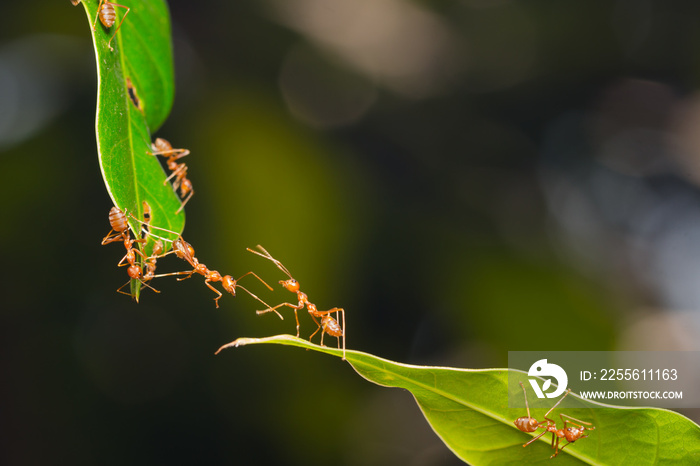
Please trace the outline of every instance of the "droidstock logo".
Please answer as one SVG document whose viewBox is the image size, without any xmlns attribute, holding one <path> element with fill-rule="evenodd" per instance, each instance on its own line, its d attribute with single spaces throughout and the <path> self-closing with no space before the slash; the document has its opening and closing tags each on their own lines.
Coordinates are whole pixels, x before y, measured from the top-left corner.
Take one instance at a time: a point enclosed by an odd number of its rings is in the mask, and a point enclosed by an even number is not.
<svg viewBox="0 0 700 466">
<path fill-rule="evenodd" d="M 551 378 L 546 379 L 541 388 L 540 387 L 537 380 L 533 379 L 528 379 L 538 398 L 545 398 L 545 394 L 547 398 L 553 398 L 563 394 L 567 387 L 568 381 L 568 377 L 565 371 L 558 365 L 547 362 L 547 359 L 542 359 L 535 362 L 529 369 L 528 375 L 532 377 L 553 377 L 556 381 L 558 386 L 556 390 L 550 393 L 545 393 L 550 387 L 552 382 Z"/>
</svg>

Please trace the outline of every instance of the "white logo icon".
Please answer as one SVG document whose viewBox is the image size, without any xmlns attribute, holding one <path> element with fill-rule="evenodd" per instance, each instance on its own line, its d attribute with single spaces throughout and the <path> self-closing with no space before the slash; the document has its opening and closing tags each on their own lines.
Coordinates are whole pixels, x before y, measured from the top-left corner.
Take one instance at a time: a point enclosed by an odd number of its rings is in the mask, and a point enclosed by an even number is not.
<svg viewBox="0 0 700 466">
<path fill-rule="evenodd" d="M 548 377 L 555 377 L 558 387 L 554 392 L 546 393 L 546 397 L 553 398 L 563 394 L 567 387 L 568 381 L 568 377 L 565 371 L 558 365 L 547 362 L 547 359 L 542 359 L 535 362 L 530 368 L 528 374 L 529 376 Z M 537 380 L 529 379 L 529 381 L 538 398 L 545 398 L 545 393 L 548 388 L 550 388 L 552 380 L 547 378 L 540 390 Z"/>
</svg>

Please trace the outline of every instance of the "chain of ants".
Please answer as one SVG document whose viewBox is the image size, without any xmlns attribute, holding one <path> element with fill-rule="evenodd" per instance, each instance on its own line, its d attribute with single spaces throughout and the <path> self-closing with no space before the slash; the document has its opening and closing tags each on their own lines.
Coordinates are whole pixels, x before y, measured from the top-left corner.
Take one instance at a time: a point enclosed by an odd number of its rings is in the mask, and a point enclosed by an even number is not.
<svg viewBox="0 0 700 466">
<path fill-rule="evenodd" d="M 275 259 L 259 244 L 258 251 L 248 248 L 247 250 L 273 262 L 289 279 L 278 282 L 287 290 L 297 295 L 297 304 L 285 302 L 272 307 L 237 282 L 251 274 L 272 291 L 270 286 L 251 270 L 237 279 L 210 269 L 195 256 L 194 248 L 179 235 L 172 243 L 172 249 L 164 254 L 164 239 L 150 232 L 151 209 L 149 205 L 143 201 L 144 219 L 140 220 L 114 207 L 110 210 L 109 219 L 112 230 L 102 241 L 102 245 L 122 241 L 127 251 L 117 266 L 128 266 L 127 271 L 130 280 L 119 288 L 118 292 L 129 295 L 121 290 L 133 280 L 138 280 L 146 287 L 158 293 L 148 282 L 155 278 L 176 275 L 187 275 L 177 280 L 186 280 L 196 273 L 204 276 L 204 284 L 218 295 L 214 299 L 217 309 L 222 293 L 211 284 L 220 282 L 225 291 L 235 296 L 237 288 L 241 288 L 267 308 L 256 312 L 260 314 L 273 312 L 283 319 L 277 308 L 286 307 L 294 309 L 298 338 L 300 333 L 298 311 L 306 308 L 318 327 L 308 340 L 321 330 L 321 346 L 324 334 L 337 337 L 339 344 L 342 336 L 343 359 L 345 359 L 345 312 L 341 307 L 320 312 L 301 290 L 299 284 L 282 263 Z M 560 417 L 564 423 L 563 429 L 557 429 L 556 422 L 547 417 L 570 392 L 570 388 L 562 397 L 545 415 L 543 422 L 531 417 L 524 385 L 520 381 L 525 397 L 527 416 L 516 419 L 514 423 L 519 430 L 528 433 L 544 430 L 522 446 L 526 447 L 548 433 L 552 433 L 551 448 L 556 450 L 550 458 L 554 458 L 567 446 L 582 438 L 588 438 L 584 431 L 596 429 L 591 424 L 561 413 Z M 152 145 L 153 155 L 165 156 L 167 167 L 171 172 L 164 184 L 171 180 L 174 191 L 179 191 L 182 202 L 176 213 L 181 211 L 194 194 L 193 185 L 187 177 L 187 165 L 177 161 L 191 153 L 186 149 L 174 149 L 167 140 L 158 137 Z M 111 43 L 130 10 L 126 6 L 103 0 L 99 1 L 93 28 L 95 31 L 98 18 L 107 30 L 116 23 L 115 7 L 125 8 L 126 12 L 108 43 L 108 47 L 112 51 Z M 155 275 L 157 259 L 172 253 L 189 264 L 193 270 Z M 152 254 L 147 256 L 133 245 L 146 243 L 149 235 L 155 239 Z M 127 215 L 143 226 L 137 238 L 131 237 Z M 342 316 L 342 328 L 336 319 L 339 312 Z M 137 254 L 143 260 L 143 268 L 137 262 Z M 221 347 L 216 353 L 234 344 L 233 342 Z M 559 446 L 561 438 L 568 440 L 564 446 Z M 71 0 L 75 6 L 82 0 Z"/>
<path fill-rule="evenodd" d="M 340 349 L 342 340 L 343 359 L 345 359 L 345 316 L 344 309 L 336 307 L 326 311 L 320 311 L 301 290 L 299 282 L 295 280 L 285 266 L 259 244 L 256 250 L 248 248 L 247 250 L 272 262 L 289 278 L 279 281 L 282 287 L 297 295 L 297 304 L 285 302 L 272 307 L 249 290 L 239 284 L 240 280 L 249 275 L 257 279 L 270 290 L 274 289 L 251 270 L 235 280 L 232 275 L 223 275 L 216 270 L 211 269 L 196 257 L 194 248 L 178 234 L 172 231 L 150 225 L 152 214 L 149 204 L 144 200 L 143 204 L 144 218 L 139 219 L 129 212 L 123 211 L 116 207 L 112 207 L 109 213 L 109 221 L 112 229 L 102 241 L 102 245 L 118 242 L 123 242 L 126 252 L 117 266 L 127 266 L 127 274 L 130 280 L 118 289 L 119 293 L 134 296 L 121 290 L 133 280 L 138 280 L 141 284 L 155 292 L 160 293 L 148 283 L 153 279 L 169 276 L 181 276 L 178 281 L 186 280 L 196 274 L 204 276 L 204 284 L 216 294 L 215 305 L 219 308 L 219 300 L 224 294 L 212 285 L 220 282 L 224 290 L 235 297 L 237 288 L 242 289 L 266 307 L 257 314 L 263 314 L 273 312 L 283 320 L 278 308 L 288 307 L 294 310 L 296 325 L 296 337 L 300 336 L 300 326 L 298 312 L 305 308 L 318 327 L 309 338 L 309 342 L 320 330 L 322 346 L 325 333 L 337 338 Z M 180 192 L 181 204 L 176 213 L 179 213 L 191 198 L 194 192 L 191 181 L 187 177 L 187 165 L 178 160 L 190 154 L 188 149 L 174 149 L 167 140 L 158 137 L 152 145 L 150 154 L 164 156 L 168 168 L 171 172 L 164 184 L 172 180 L 173 189 Z M 173 253 L 190 265 L 190 270 L 160 274 L 156 274 L 157 260 Z M 146 244 L 149 238 L 154 240 L 152 253 L 147 256 L 136 246 Z M 129 222 L 130 218 L 142 227 L 132 238 Z M 174 240 L 169 240 L 156 234 L 151 230 L 162 231 L 178 237 Z M 171 249 L 165 253 L 165 243 L 171 243 Z M 232 344 L 221 346 L 217 353 Z M 342 327 L 338 321 L 339 313 L 342 319 Z"/>
<path fill-rule="evenodd" d="M 168 232 L 179 237 L 171 243 L 172 249 L 164 254 L 164 241 L 170 241 L 151 232 L 151 228 L 167 232 L 168 230 L 150 226 L 151 216 L 150 206 L 143 201 L 144 219 L 138 219 L 131 214 L 114 207 L 110 210 L 109 219 L 112 230 L 102 241 L 102 245 L 122 241 L 127 252 L 117 266 L 127 266 L 127 273 L 131 280 L 116 291 L 129 295 L 121 290 L 133 280 L 138 280 L 146 287 L 155 292 L 159 292 L 147 283 L 156 278 L 175 275 L 187 275 L 182 280 L 189 278 L 196 273 L 204 276 L 204 284 L 216 293 L 215 304 L 218 309 L 222 293 L 211 284 L 221 282 L 224 290 L 235 296 L 236 288 L 241 288 L 265 306 L 258 314 L 273 312 L 283 319 L 277 308 L 288 307 L 294 309 L 298 338 L 300 333 L 298 311 L 306 309 L 318 327 L 308 340 L 321 330 L 321 345 L 325 334 L 337 337 L 339 346 L 342 337 L 343 360 L 345 359 L 344 312 L 343 308 L 336 308 L 326 311 L 319 311 L 315 305 L 308 300 L 308 296 L 300 290 L 300 285 L 280 262 L 272 257 L 262 246 L 256 246 L 260 251 L 248 250 L 271 261 L 288 276 L 288 280 L 279 281 L 284 288 L 297 295 L 297 305 L 286 302 L 273 307 L 268 305 L 260 298 L 239 284 L 239 280 L 248 275 L 252 275 L 272 291 L 269 285 L 251 271 L 236 279 L 229 275 L 221 275 L 218 271 L 210 269 L 195 256 L 194 248 L 175 232 Z M 181 211 L 194 194 L 193 185 L 187 176 L 188 166 L 178 160 L 190 154 L 188 149 L 174 149 L 167 140 L 158 137 L 152 145 L 152 155 L 160 155 L 165 158 L 167 167 L 171 172 L 164 184 L 172 180 L 172 186 L 182 199 L 176 214 Z M 130 7 L 105 0 L 98 0 L 97 13 L 91 29 L 96 30 L 98 19 L 106 29 L 110 29 L 116 22 L 116 7 L 125 8 L 125 13 L 107 44 L 110 51 L 114 51 L 111 43 L 130 11 Z M 184 260 L 191 266 L 192 270 L 155 275 L 157 260 L 171 253 Z M 148 257 L 134 245 L 146 245 L 149 236 L 155 239 L 152 254 Z M 129 227 L 129 217 L 141 225 L 139 233 L 132 239 Z M 337 322 L 338 313 L 342 315 L 343 327 Z M 71 0 L 73 5 L 78 5 L 82 0 Z M 139 255 L 143 268 L 138 262 Z M 219 351 L 228 346 L 224 345 Z"/>
</svg>

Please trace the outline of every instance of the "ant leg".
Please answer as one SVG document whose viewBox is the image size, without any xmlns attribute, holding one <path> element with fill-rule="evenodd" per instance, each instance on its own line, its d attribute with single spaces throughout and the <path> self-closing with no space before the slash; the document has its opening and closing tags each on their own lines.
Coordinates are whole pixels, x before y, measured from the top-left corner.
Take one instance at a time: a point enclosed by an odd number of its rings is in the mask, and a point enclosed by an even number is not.
<svg viewBox="0 0 700 466">
<path fill-rule="evenodd" d="M 135 296 L 131 293 L 128 293 L 120 290 L 132 282 L 129 280 L 123 285 L 118 289 L 116 291 L 119 293 L 124 294 L 133 298 Z M 156 293 L 160 293 L 160 291 L 147 284 L 145 281 L 139 279 L 139 280 L 145 287 L 149 288 L 155 292 Z"/>
<path fill-rule="evenodd" d="M 158 151 L 152 151 L 154 152 L 147 151 L 148 154 L 153 155 L 160 155 L 168 158 L 172 158 L 172 160 L 176 160 L 180 158 L 184 157 L 190 154 L 190 151 L 187 149 L 168 149 L 170 150 Z M 176 153 L 178 155 L 172 155 Z"/>
<path fill-rule="evenodd" d="M 304 306 L 294 305 L 290 303 L 283 303 L 264 310 L 259 310 L 255 312 L 259 315 L 270 312 L 276 312 L 281 318 L 282 316 L 276 311 L 279 307 L 286 306 L 294 309 L 297 328 L 297 333 L 296 337 L 298 338 L 300 333 L 300 326 L 298 318 L 298 312 L 296 312 Z"/>
<path fill-rule="evenodd" d="M 346 354 L 346 344 L 345 317 L 345 313 L 344 309 L 339 309 L 341 310 L 337 311 L 342 313 L 342 323 L 343 321 L 342 329 L 342 347 L 343 353 L 342 360 L 345 360 Z M 336 319 L 337 317 L 337 312 L 336 314 Z M 339 346 L 340 344 L 340 339 L 339 341 Z"/>
<path fill-rule="evenodd" d="M 142 225 L 141 230 L 146 236 L 160 240 L 170 245 L 178 239 L 176 239 L 168 238 L 155 234 L 150 230 L 157 230 L 172 234 L 182 240 L 181 234 L 165 228 L 155 226 L 141 220 L 135 217 L 129 213 L 128 215 L 135 221 Z M 159 257 L 163 257 L 166 255 L 170 254 L 174 251 L 172 249 L 168 252 L 158 256 Z M 148 238 L 143 237 L 136 241 L 142 242 L 146 242 Z"/>
<path fill-rule="evenodd" d="M 565 430 L 567 426 L 567 422 L 575 425 L 580 428 L 589 430 L 593 430 L 596 428 L 594 427 L 584 427 L 582 424 L 585 424 L 589 426 L 592 426 L 592 423 L 587 422 L 577 419 L 565 414 L 561 413 L 560 412 L 560 416 L 564 423 Z M 569 419 L 569 420 L 563 418 L 565 417 Z M 582 423 L 580 424 L 576 424 L 578 423 Z M 575 421 L 577 422 L 572 422 Z"/>
<path fill-rule="evenodd" d="M 555 452 L 551 457 L 550 455 L 550 459 L 552 459 L 557 456 L 560 450 L 559 447 L 559 438 L 555 435 L 553 434 L 552 444 L 552 448 L 556 449 L 555 450 Z M 556 439 L 556 447 L 555 444 L 555 437 Z"/>
<path fill-rule="evenodd" d="M 147 257 L 139 250 L 132 247 L 118 263 L 118 267 L 129 265 L 131 265 L 131 260 L 129 260 L 129 258 L 130 254 L 137 253 L 145 260 L 147 260 Z M 141 242 L 139 241 L 134 241 L 137 242 Z M 135 257 L 134 255 L 134 259 L 135 261 Z M 126 263 L 123 261 L 127 261 Z"/>
<path fill-rule="evenodd" d="M 127 295 L 132 297 L 133 299 L 134 295 L 132 294 L 121 291 L 125 286 L 131 283 L 131 280 L 129 280 L 119 288 L 116 291 L 119 293 Z"/>
<path fill-rule="evenodd" d="M 116 7 L 121 7 L 126 9 L 126 11 L 123 16 L 113 35 L 108 42 L 108 46 L 110 49 L 110 51 L 114 51 L 110 44 L 111 44 L 112 39 L 113 40 L 125 19 L 129 12 L 130 12 L 130 8 L 126 6 L 114 3 L 111 4 Z"/>
<path fill-rule="evenodd" d="M 529 441 L 525 444 L 524 443 L 523 447 L 526 447 L 540 438 L 547 433 L 548 433 L 548 430 L 545 429 L 543 432 L 538 435 L 534 437 Z"/>
<path fill-rule="evenodd" d="M 267 259 L 273 262 L 277 267 L 291 278 L 291 275 L 284 265 L 278 260 L 273 258 L 268 251 L 264 249 L 261 245 L 255 246 L 263 252 L 263 253 L 247 248 L 248 251 Z"/>
<path fill-rule="evenodd" d="M 188 195 L 184 201 L 181 201 L 181 206 L 176 210 L 176 214 L 177 214 L 183 210 L 186 203 L 190 200 L 194 193 L 193 189 L 190 189 L 190 191 Z"/>
<path fill-rule="evenodd" d="M 314 315 L 318 317 L 322 317 L 329 314 L 334 313 L 336 313 L 342 310 L 341 308 L 335 308 L 325 311 L 316 311 L 315 310 Z"/>
<path fill-rule="evenodd" d="M 189 155 L 190 151 L 187 149 L 173 149 L 171 155 L 167 156 L 172 160 L 177 160 L 184 157 Z"/>
<path fill-rule="evenodd" d="M 571 391 L 571 389 L 568 389 L 564 395 L 555 403 L 545 415 L 545 419 L 547 419 L 547 417 L 566 397 Z"/>
<path fill-rule="evenodd" d="M 557 450 L 554 455 L 553 455 L 549 458 L 551 459 L 555 457 L 566 447 L 570 444 L 575 443 L 573 442 L 568 442 L 568 443 Z M 588 435 L 584 436 L 579 437 L 579 439 L 588 438 Z M 558 448 L 558 445 L 557 446 Z"/>
<path fill-rule="evenodd" d="M 271 307 L 256 295 L 244 287 L 240 285 L 236 284 L 235 287 L 241 288 L 245 291 L 251 296 L 258 301 L 269 308 Z M 275 309 L 272 309 L 272 312 L 274 312 L 279 316 L 282 321 L 283 319 L 282 315 Z"/>
<path fill-rule="evenodd" d="M 550 459 L 552 459 L 556 457 L 566 446 L 570 444 L 571 443 L 567 443 L 567 444 L 560 448 L 559 447 L 551 457 L 550 455 Z"/>
<path fill-rule="evenodd" d="M 105 245 L 114 242 L 118 241 L 123 240 L 123 238 L 124 232 L 117 232 L 112 229 L 107 236 L 104 237 L 101 243 L 101 245 Z"/>
<path fill-rule="evenodd" d="M 159 278 L 169 276 L 180 275 L 189 274 L 189 276 L 185 278 L 189 278 L 194 272 L 188 271 L 181 271 L 179 272 L 174 272 L 161 274 L 155 275 L 151 278 Z M 180 279 L 183 280 L 185 279 Z"/>
<path fill-rule="evenodd" d="M 221 297 L 222 297 L 222 293 L 210 284 L 210 279 L 205 279 L 205 285 L 215 292 L 218 296 L 214 298 L 217 309 L 219 306 L 218 302 Z"/>
<path fill-rule="evenodd" d="M 193 270 L 188 272 L 187 271 L 181 272 L 177 272 L 170 274 L 173 275 L 179 275 L 188 274 L 186 277 L 182 278 L 178 278 L 177 281 L 182 281 L 191 278 L 191 277 L 196 271 L 197 270 Z"/>
<path fill-rule="evenodd" d="M 100 0 L 98 4 L 97 10 L 97 14 L 94 23 L 93 21 L 92 30 L 95 31 L 96 31 L 96 24 L 99 18 L 99 13 L 100 15 L 101 8 L 104 2 L 104 0 Z M 74 3 L 74 5 L 77 5 L 77 3 Z"/>
<path fill-rule="evenodd" d="M 311 342 L 312 339 L 318 331 L 322 329 L 321 324 L 319 323 L 314 315 L 315 314 L 310 314 L 312 318 L 318 327 L 310 336 L 309 338 L 309 342 Z M 323 345 L 323 333 L 325 332 L 322 332 L 321 337 L 321 345 Z"/>
<path fill-rule="evenodd" d="M 185 164 L 179 164 L 178 168 L 172 171 L 171 175 L 164 181 L 163 185 L 166 185 L 168 181 L 170 181 L 171 178 L 175 177 L 179 174 L 184 170 L 186 173 L 187 169 L 187 168 Z M 177 186 L 174 185 L 174 188 L 177 189 Z"/>
<path fill-rule="evenodd" d="M 248 272 L 237 279 L 236 282 L 240 281 L 240 280 L 246 276 L 251 275 L 252 275 L 256 278 L 262 283 L 271 291 L 273 291 L 273 288 L 269 285 L 256 274 L 252 271 Z"/>
<path fill-rule="evenodd" d="M 530 414 L 528 400 L 527 402 L 527 397 L 526 390 L 524 385 L 520 380 L 519 383 L 522 389 L 524 394 L 525 404 L 526 404 L 527 416 L 528 419 L 532 419 Z"/>
<path fill-rule="evenodd" d="M 152 290 L 157 293 L 161 293 L 159 292 L 161 291 L 157 290 L 148 284 L 143 280 L 139 280 L 142 284 L 144 286 L 151 289 Z"/>
<path fill-rule="evenodd" d="M 337 315 L 339 312 L 342 313 L 342 318 L 343 324 L 342 328 L 343 346 L 343 360 L 345 357 L 345 316 L 344 309 L 338 307 L 325 311 L 315 311 L 311 316 L 322 317 L 334 313 L 336 314 L 335 319 L 337 322 Z M 321 345 L 323 345 L 323 332 L 322 334 L 321 341 Z M 312 334 L 312 338 L 313 336 L 318 330 Z M 339 350 L 340 348 L 340 339 L 339 341 Z M 318 328 L 321 328 L 320 324 Z"/>
</svg>

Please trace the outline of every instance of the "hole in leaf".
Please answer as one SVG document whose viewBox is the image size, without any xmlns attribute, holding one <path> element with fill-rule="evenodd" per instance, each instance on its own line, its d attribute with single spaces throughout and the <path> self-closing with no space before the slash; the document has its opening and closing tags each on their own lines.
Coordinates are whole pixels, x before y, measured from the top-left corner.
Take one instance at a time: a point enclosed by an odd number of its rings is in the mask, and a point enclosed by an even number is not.
<svg viewBox="0 0 700 466">
<path fill-rule="evenodd" d="M 143 107 L 142 109 L 141 101 L 138 96 L 137 92 L 130 78 L 128 76 L 126 79 L 128 94 L 132 102 L 136 107 L 139 111 L 143 112 Z"/>
</svg>

